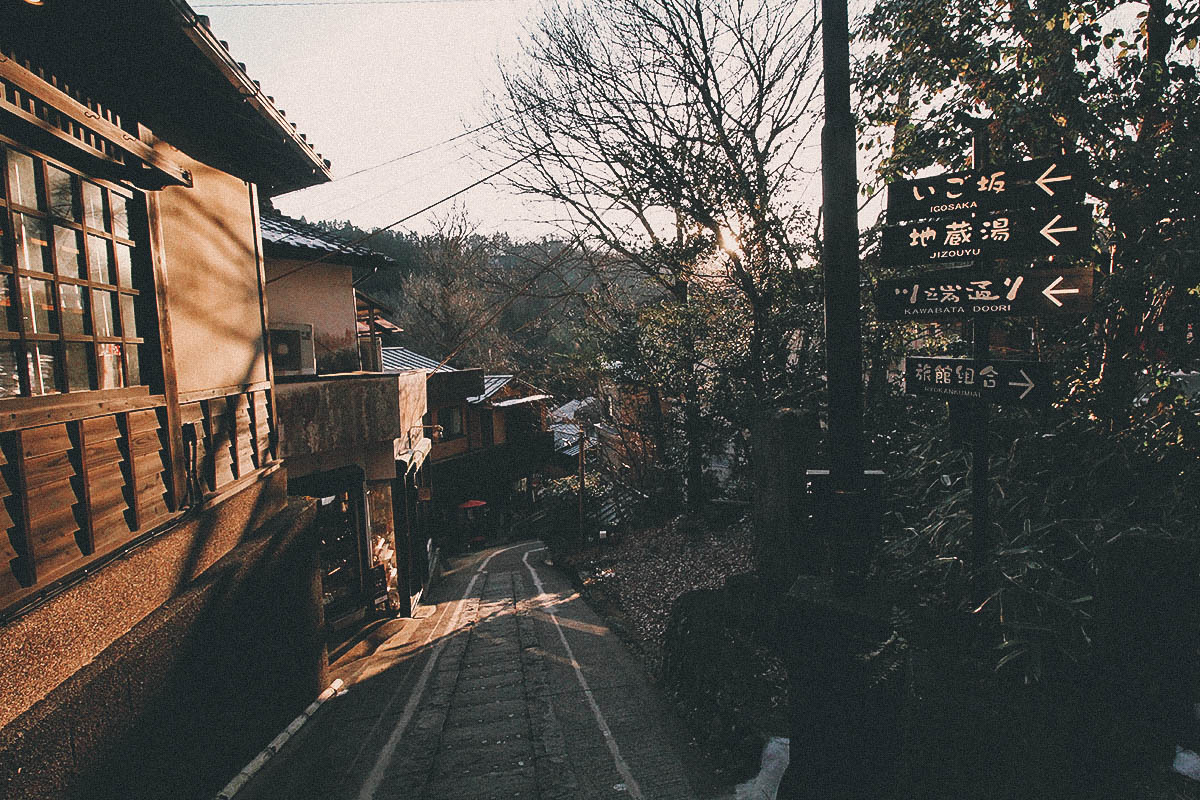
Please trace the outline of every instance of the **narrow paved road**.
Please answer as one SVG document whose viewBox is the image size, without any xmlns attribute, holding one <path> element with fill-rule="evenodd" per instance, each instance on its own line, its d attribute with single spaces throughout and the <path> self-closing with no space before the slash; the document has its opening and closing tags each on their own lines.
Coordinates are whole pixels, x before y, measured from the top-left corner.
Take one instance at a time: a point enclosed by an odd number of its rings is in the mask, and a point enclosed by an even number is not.
<svg viewBox="0 0 1200 800">
<path fill-rule="evenodd" d="M 615 798 L 666 800 L 697 797 L 679 757 L 685 745 L 675 722 L 665 712 L 639 666 L 557 570 L 543 563 L 547 552 L 539 542 L 529 542 L 462 557 L 438 580 L 425 618 L 409 620 L 370 655 L 336 667 L 348 690 L 331 701 L 238 796 L 239 800 L 314 798 L 325 800 L 481 800 L 504 797 L 540 800 Z"/>
</svg>

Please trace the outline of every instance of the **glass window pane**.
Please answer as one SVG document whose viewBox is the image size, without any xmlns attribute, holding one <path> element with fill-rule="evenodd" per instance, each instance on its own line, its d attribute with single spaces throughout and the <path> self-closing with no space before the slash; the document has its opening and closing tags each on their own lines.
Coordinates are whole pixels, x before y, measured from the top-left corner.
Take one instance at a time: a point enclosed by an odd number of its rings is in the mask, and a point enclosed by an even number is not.
<svg viewBox="0 0 1200 800">
<path fill-rule="evenodd" d="M 0 278 L 0 329 L 7 331 L 14 332 L 18 330 L 17 324 L 16 305 L 12 287 L 13 276 L 3 275 Z"/>
<path fill-rule="evenodd" d="M 33 158 L 25 154 L 9 149 L 7 161 L 10 196 L 13 202 L 31 208 L 42 208 L 40 179 L 38 180 L 36 165 Z"/>
<path fill-rule="evenodd" d="M 83 201 L 86 225 L 94 229 L 110 231 L 107 211 L 106 192 L 100 187 L 84 180 L 83 185 Z"/>
<path fill-rule="evenodd" d="M 9 265 L 13 263 L 10 253 L 8 216 L 6 207 L 0 206 L 0 264 Z M 0 180 L 0 185 L 4 182 Z"/>
<path fill-rule="evenodd" d="M 127 374 L 127 383 L 131 386 L 139 385 L 141 383 L 140 372 L 139 347 L 131 344 L 127 346 L 127 359 L 128 363 Z"/>
<path fill-rule="evenodd" d="M 65 347 L 66 353 L 66 372 L 69 383 L 68 390 L 74 392 L 95 389 L 97 384 L 92 345 L 88 343 L 67 343 Z"/>
<path fill-rule="evenodd" d="M 20 278 L 24 308 L 25 329 L 27 333 L 58 333 L 58 316 L 52 289 L 53 284 L 48 281 Z"/>
<path fill-rule="evenodd" d="M 55 353 L 56 345 L 51 343 L 40 343 L 30 346 L 30 353 L 31 357 L 29 361 L 31 394 L 49 394 L 58 392 L 62 382 L 59 363 Z"/>
<path fill-rule="evenodd" d="M 55 226 L 54 231 L 55 254 L 57 262 L 58 275 L 87 279 L 87 272 L 84 264 L 83 243 L 82 234 L 74 229 Z"/>
<path fill-rule="evenodd" d="M 3 342 L 0 346 L 0 396 L 17 396 L 21 395 L 20 376 L 22 359 L 19 345 Z"/>
<path fill-rule="evenodd" d="M 111 212 L 113 232 L 118 236 L 125 238 L 130 238 L 129 225 L 129 199 L 113 191 L 110 195 L 112 199 L 112 205 Z"/>
<path fill-rule="evenodd" d="M 79 221 L 79 204 L 72 175 L 52 165 L 47 165 L 49 205 L 49 213 L 60 218 Z"/>
<path fill-rule="evenodd" d="M 121 345 L 109 343 L 101 343 L 99 347 L 98 370 L 98 389 L 119 388 L 125 386 L 122 364 L 122 349 Z"/>
<path fill-rule="evenodd" d="M 126 245 L 120 244 L 114 244 L 117 269 L 120 285 L 131 288 L 132 284 L 131 269 L 132 249 Z"/>
<path fill-rule="evenodd" d="M 138 336 L 135 317 L 135 311 L 134 296 L 121 294 L 120 301 L 123 336 L 127 338 L 134 338 Z"/>
<path fill-rule="evenodd" d="M 96 290 L 93 293 L 93 323 L 96 336 L 119 336 L 118 322 L 115 293 Z"/>
<path fill-rule="evenodd" d="M 112 284 L 116 282 L 113 272 L 113 266 L 109 248 L 109 241 L 101 237 L 89 235 L 87 244 L 89 269 L 91 280 L 95 282 Z"/>
<path fill-rule="evenodd" d="M 59 287 L 61 301 L 62 325 L 64 334 L 84 335 L 89 334 L 87 308 L 87 288 L 63 283 Z"/>
<path fill-rule="evenodd" d="M 51 272 L 49 224 L 44 220 L 17 213 L 18 259 L 18 266 L 26 270 Z"/>
</svg>

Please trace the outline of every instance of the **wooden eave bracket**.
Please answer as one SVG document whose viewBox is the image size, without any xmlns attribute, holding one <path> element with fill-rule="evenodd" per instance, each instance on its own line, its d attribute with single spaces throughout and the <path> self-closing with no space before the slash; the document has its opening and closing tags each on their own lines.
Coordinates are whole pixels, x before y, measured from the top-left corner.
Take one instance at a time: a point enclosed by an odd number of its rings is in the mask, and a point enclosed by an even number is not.
<svg viewBox="0 0 1200 800">
<path fill-rule="evenodd" d="M 0 78 L 14 85 L 27 94 L 39 100 L 111 144 L 133 159 L 133 168 L 140 164 L 153 172 L 153 176 L 128 175 L 135 185 L 158 188 L 167 185 L 192 186 L 191 173 L 168 158 L 140 139 L 0 53 Z M 108 155 L 94 148 L 57 126 L 26 109 L 11 103 L 0 92 L 0 108 L 93 156 L 112 161 Z"/>
</svg>

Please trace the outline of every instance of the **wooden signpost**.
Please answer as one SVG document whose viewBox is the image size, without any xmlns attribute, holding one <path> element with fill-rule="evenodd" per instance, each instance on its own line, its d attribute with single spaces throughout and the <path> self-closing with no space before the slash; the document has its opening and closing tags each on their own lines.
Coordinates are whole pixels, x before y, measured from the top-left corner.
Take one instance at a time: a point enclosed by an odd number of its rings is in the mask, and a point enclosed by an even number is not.
<svg viewBox="0 0 1200 800">
<path fill-rule="evenodd" d="M 877 315 L 882 320 L 970 319 L 972 323 L 972 358 L 908 356 L 904 366 L 906 393 L 945 397 L 970 408 L 973 560 L 982 567 L 991 537 L 988 502 L 988 403 L 1038 406 L 1051 399 L 1049 369 L 1045 363 L 991 358 L 989 347 L 990 319 L 997 316 L 1083 314 L 1092 306 L 1092 269 L 1061 267 L 1063 258 L 1085 255 L 1091 247 L 1091 217 L 1083 202 L 1082 160 L 1066 155 L 996 165 L 990 164 L 986 121 L 973 120 L 973 170 L 894 182 L 888 188 L 887 226 L 883 230 L 881 250 L 884 263 L 895 266 L 958 267 L 881 281 L 876 291 Z M 1050 269 L 1031 270 L 1013 262 L 1045 258 L 1054 259 Z M 995 261 L 1008 264 L 997 270 Z"/>
</svg>

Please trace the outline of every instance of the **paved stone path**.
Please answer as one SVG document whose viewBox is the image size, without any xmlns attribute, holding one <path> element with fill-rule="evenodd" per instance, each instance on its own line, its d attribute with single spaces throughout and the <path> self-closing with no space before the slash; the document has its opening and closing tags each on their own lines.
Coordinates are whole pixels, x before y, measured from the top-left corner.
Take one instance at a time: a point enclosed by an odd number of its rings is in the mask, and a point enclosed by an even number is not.
<svg viewBox="0 0 1200 800">
<path fill-rule="evenodd" d="M 543 563 L 546 552 L 536 541 L 459 558 L 435 587 L 427 617 L 393 624 L 401 628 L 370 654 L 335 665 L 335 675 L 346 682 L 347 692 L 329 702 L 237 798 L 310 798 L 326 800 L 488 800 L 506 798 L 553 800 L 616 798 L 679 800 L 701 796 L 689 783 L 679 755 L 686 745 L 676 723 L 664 710 L 638 664 L 557 571 Z"/>
</svg>

